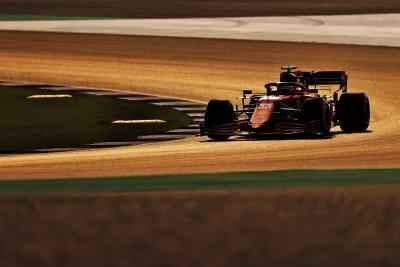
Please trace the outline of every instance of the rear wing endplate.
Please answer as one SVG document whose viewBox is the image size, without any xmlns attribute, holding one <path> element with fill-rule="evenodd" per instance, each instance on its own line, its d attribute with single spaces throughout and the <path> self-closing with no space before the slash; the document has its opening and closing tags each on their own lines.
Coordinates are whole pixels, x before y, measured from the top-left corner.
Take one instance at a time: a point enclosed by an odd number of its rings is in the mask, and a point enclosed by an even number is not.
<svg viewBox="0 0 400 267">
<path fill-rule="evenodd" d="M 347 91 L 347 76 L 345 72 L 346 71 L 320 71 L 318 72 L 304 72 L 302 73 L 303 77 L 303 81 L 304 85 L 308 88 L 309 86 L 328 85 L 339 85 L 340 87 L 338 91 L 342 89 L 342 93 Z"/>
</svg>

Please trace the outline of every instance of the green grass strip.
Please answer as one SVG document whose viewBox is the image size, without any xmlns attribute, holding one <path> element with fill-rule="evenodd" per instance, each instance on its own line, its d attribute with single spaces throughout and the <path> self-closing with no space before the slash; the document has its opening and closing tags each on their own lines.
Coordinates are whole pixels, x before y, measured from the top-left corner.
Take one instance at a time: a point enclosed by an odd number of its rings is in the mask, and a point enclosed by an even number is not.
<svg viewBox="0 0 400 267">
<path fill-rule="evenodd" d="M 400 183 L 400 169 L 361 169 L 359 170 L 293 170 L 258 172 L 222 173 L 210 174 L 190 174 L 168 175 L 144 176 L 118 177 L 73 179 L 49 180 L 36 180 L 0 181 L 0 193 L 13 194 L 63 194 L 111 192 L 134 192 L 157 191 L 192 190 L 227 189 L 274 188 L 307 187 L 341 186 L 352 185 L 381 184 L 396 184 Z"/>
<path fill-rule="evenodd" d="M 68 16 L 46 15 L 32 15 L 26 14 L 28 15 L 8 14 L 0 14 L 0 21 L 38 21 L 42 20 L 46 21 L 63 20 L 93 20 L 114 19 L 120 19 L 122 18 L 110 17 L 101 17 L 79 16 Z"/>
</svg>

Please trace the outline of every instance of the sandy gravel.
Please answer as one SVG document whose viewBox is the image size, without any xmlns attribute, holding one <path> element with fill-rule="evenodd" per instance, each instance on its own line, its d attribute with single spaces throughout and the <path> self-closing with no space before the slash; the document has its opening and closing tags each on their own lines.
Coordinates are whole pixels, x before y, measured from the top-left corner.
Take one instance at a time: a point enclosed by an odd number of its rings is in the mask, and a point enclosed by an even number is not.
<svg viewBox="0 0 400 267">
<path fill-rule="evenodd" d="M 365 91 L 370 97 L 372 108 L 371 132 L 355 134 L 341 134 L 336 128 L 332 139 L 318 140 L 232 141 L 224 143 L 210 142 L 205 138 L 195 138 L 187 140 L 112 149 L 35 155 L 0 156 L 0 175 L 3 179 L 96 176 L 167 173 L 234 171 L 298 168 L 349 168 L 400 167 L 399 122 L 398 104 L 400 100 L 398 95 L 400 50 L 393 48 L 266 42 L 143 37 L 1 32 L 0 56 L 3 63 L 0 67 L 0 74 L 3 80 L 38 82 L 117 89 L 123 91 L 153 94 L 192 99 L 205 102 L 214 97 L 232 99 L 239 94 L 244 87 L 262 91 L 264 82 L 278 79 L 279 66 L 283 64 L 297 64 L 304 69 L 343 69 L 349 72 L 350 91 Z"/>
</svg>

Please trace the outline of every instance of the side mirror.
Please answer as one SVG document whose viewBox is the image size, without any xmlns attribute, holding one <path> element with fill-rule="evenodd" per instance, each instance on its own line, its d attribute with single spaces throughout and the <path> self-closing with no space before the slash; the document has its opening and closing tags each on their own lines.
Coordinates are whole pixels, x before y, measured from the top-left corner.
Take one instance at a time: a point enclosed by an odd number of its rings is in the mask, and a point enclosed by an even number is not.
<svg viewBox="0 0 400 267">
<path fill-rule="evenodd" d="M 243 95 L 250 94 L 252 94 L 252 90 L 246 89 L 243 90 Z"/>
</svg>

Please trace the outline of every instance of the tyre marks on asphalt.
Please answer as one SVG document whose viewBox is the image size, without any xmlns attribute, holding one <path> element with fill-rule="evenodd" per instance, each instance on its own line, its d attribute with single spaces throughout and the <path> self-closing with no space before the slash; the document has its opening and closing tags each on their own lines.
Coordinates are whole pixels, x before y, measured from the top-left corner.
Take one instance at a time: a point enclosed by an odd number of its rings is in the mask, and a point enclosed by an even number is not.
<svg viewBox="0 0 400 267">
<path fill-rule="evenodd" d="M 24 153 L 33 153 L 56 152 L 76 150 L 95 148 L 102 148 L 124 146 L 130 146 L 148 143 L 175 140 L 193 137 L 199 133 L 199 123 L 203 121 L 206 105 L 202 103 L 186 100 L 149 95 L 120 92 L 103 89 L 88 88 L 64 86 L 45 85 L 21 83 L 4 82 L 0 81 L 0 86 L 25 87 L 31 87 L 45 90 L 64 91 L 75 91 L 73 92 L 97 96 L 104 96 L 115 97 L 121 100 L 133 102 L 145 102 L 151 104 L 175 109 L 188 115 L 192 119 L 191 123 L 184 127 L 154 134 L 139 136 L 135 140 L 126 142 L 127 141 L 103 142 L 81 145 L 77 147 L 58 148 L 42 149 L 37 149 L 29 151 L 25 151 Z"/>
</svg>

